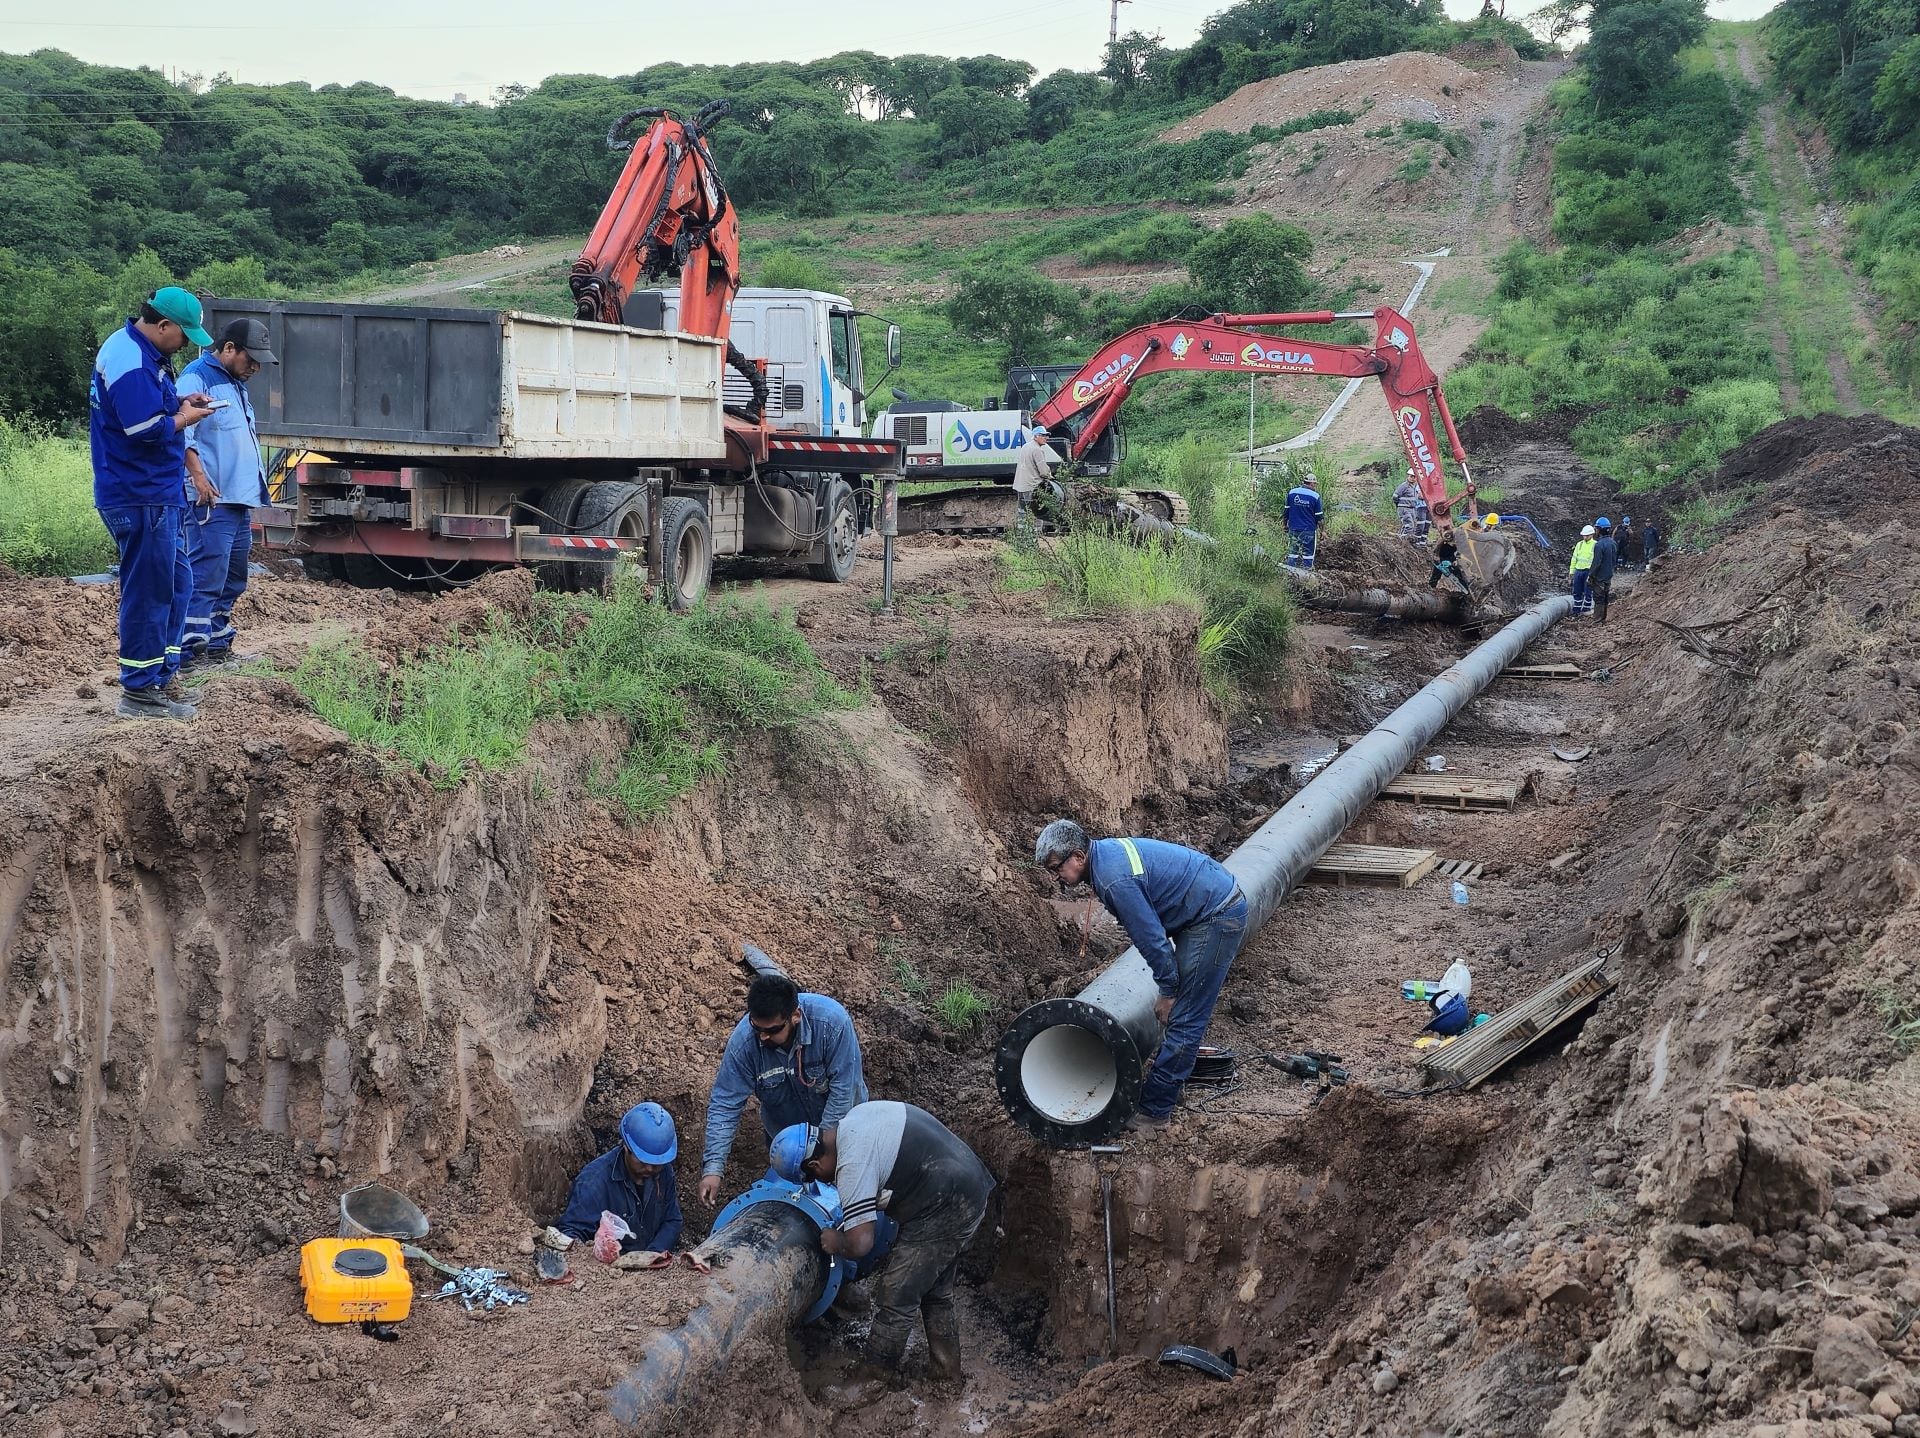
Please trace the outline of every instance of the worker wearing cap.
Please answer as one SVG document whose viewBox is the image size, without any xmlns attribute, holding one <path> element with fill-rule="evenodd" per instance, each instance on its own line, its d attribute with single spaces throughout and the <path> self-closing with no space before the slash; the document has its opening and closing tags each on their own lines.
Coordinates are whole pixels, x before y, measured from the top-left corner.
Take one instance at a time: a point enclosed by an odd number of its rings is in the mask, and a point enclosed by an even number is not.
<svg viewBox="0 0 1920 1438">
<path fill-rule="evenodd" d="M 628 1110 L 620 1122 L 621 1144 L 587 1164 L 573 1182 L 564 1214 L 554 1227 L 569 1238 L 586 1242 L 594 1237 L 605 1211 L 624 1221 L 631 1233 L 621 1241 L 620 1268 L 641 1269 L 662 1266 L 679 1240 L 683 1224 L 672 1163 L 677 1155 L 677 1131 L 672 1117 L 658 1103 L 644 1102 Z"/>
<path fill-rule="evenodd" d="M 1623 515 L 1614 536 L 1618 552 L 1619 565 L 1623 569 L 1629 569 L 1639 559 L 1639 536 L 1634 528 L 1631 516 Z"/>
<path fill-rule="evenodd" d="M 932 1371 L 937 1378 L 956 1381 L 961 1375 L 959 1328 L 951 1291 L 959 1259 L 981 1224 L 995 1180 L 970 1147 L 925 1110 L 904 1102 L 880 1101 L 855 1105 L 835 1130 L 796 1125 L 775 1135 L 769 1162 L 779 1176 L 793 1182 L 809 1180 L 835 1185 L 843 1208 L 839 1225 L 821 1232 L 821 1248 L 827 1255 L 863 1259 L 873 1248 L 881 1202 L 899 1230 L 874 1286 L 875 1311 L 863 1357 L 867 1369 L 848 1396 L 853 1403 L 875 1395 L 880 1384 L 897 1382 L 917 1310 L 925 1323 Z"/>
<path fill-rule="evenodd" d="M 1392 499 L 1399 516 L 1401 538 L 1414 545 L 1423 545 L 1430 527 L 1429 511 L 1424 497 L 1409 467 L 1405 478 L 1393 493 Z"/>
<path fill-rule="evenodd" d="M 210 345 L 199 300 L 183 288 L 161 287 L 98 351 L 90 384 L 90 439 L 95 505 L 117 548 L 119 561 L 118 637 L 121 696 L 117 712 L 123 718 L 193 718 L 198 711 L 168 688 L 178 668 L 191 578 L 181 530 L 187 506 L 184 452 L 186 431 L 212 413 L 206 394 L 191 390 L 183 397 L 175 385 L 169 358 L 189 344 Z"/>
<path fill-rule="evenodd" d="M 1245 938 L 1249 906 L 1232 873 L 1206 855 L 1180 845 L 1144 838 L 1116 838 L 1091 841 L 1082 826 L 1070 819 L 1049 822 L 1037 838 L 1035 860 L 1064 887 L 1084 881 L 1121 924 L 1152 971 L 1158 994 L 1153 1013 L 1164 1030 L 1154 1064 L 1140 1091 L 1138 1110 L 1128 1125 L 1139 1130 L 1164 1129 L 1193 1066 L 1231 964 Z"/>
<path fill-rule="evenodd" d="M 861 1049 L 850 1015 L 843 1006 L 828 996 L 801 992 L 785 974 L 760 973 L 748 988 L 747 1011 L 731 1034 L 716 1074 L 708 1105 L 699 1198 L 709 1209 L 717 1203 L 727 1159 L 749 1097 L 758 1098 L 762 1124 L 769 1137 L 796 1123 L 834 1128 L 855 1105 L 866 1101 Z"/>
<path fill-rule="evenodd" d="M 1606 620 L 1612 582 L 1618 562 L 1618 551 L 1610 520 L 1603 516 L 1596 520 L 1594 527 L 1597 532 L 1593 545 L 1589 581 L 1591 599 L 1590 604 L 1596 624 Z"/>
<path fill-rule="evenodd" d="M 1597 532 L 1594 525 L 1585 525 L 1572 551 L 1569 570 L 1574 612 L 1578 614 L 1591 612 L 1590 574 Z"/>
<path fill-rule="evenodd" d="M 1035 425 L 1016 454 L 1013 484 L 1018 506 L 1016 526 L 1031 522 L 1029 512 L 1042 485 L 1050 483 L 1052 473 L 1059 461 L 1049 443 L 1050 433 L 1045 426 Z"/>
<path fill-rule="evenodd" d="M 1308 569 L 1314 568 L 1318 533 L 1325 520 L 1325 508 L 1319 493 L 1319 480 L 1308 477 L 1288 491 L 1285 506 L 1285 515 L 1289 538 L 1289 553 L 1286 563 L 1291 566 Z"/>
<path fill-rule="evenodd" d="M 184 372 L 181 380 L 223 403 L 190 433 L 184 459 L 195 502 L 184 526 L 193 587 L 185 618 L 182 667 L 219 664 L 229 659 L 236 633 L 231 621 L 232 608 L 246 588 L 252 539 L 251 509 L 269 504 L 256 423 L 246 383 L 264 366 L 276 363 L 264 321 L 242 317 L 224 327 L 216 347 L 203 352 Z"/>
</svg>

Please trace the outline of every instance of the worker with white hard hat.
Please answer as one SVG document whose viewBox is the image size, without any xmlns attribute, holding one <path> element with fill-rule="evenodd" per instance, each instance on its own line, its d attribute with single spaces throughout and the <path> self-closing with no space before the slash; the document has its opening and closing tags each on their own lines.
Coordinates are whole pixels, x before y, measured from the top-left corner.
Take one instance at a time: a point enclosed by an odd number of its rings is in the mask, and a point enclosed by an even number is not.
<svg viewBox="0 0 1920 1438">
<path fill-rule="evenodd" d="M 1590 613 L 1593 606 L 1590 583 L 1597 531 L 1590 523 L 1582 528 L 1579 539 L 1573 548 L 1570 565 L 1571 594 L 1576 614 Z"/>
</svg>

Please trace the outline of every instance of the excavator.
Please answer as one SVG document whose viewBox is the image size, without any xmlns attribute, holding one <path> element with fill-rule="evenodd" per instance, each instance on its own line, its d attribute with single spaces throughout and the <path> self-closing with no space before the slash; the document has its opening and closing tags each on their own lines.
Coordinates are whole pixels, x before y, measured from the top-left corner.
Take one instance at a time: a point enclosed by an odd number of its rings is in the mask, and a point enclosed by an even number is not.
<svg viewBox="0 0 1920 1438">
<path fill-rule="evenodd" d="M 1466 457 L 1439 381 L 1422 354 L 1411 321 L 1388 305 L 1369 311 L 1319 311 L 1249 314 L 1187 312 L 1166 321 L 1135 327 L 1108 342 L 1031 410 L 1024 428 L 1018 416 L 991 415 L 1009 435 L 1044 425 L 1053 436 L 1066 435 L 1065 457 L 1077 466 L 1094 457 L 1094 472 L 1107 473 L 1117 415 L 1141 379 L 1171 371 L 1379 379 L 1414 478 L 1439 529 L 1451 528 L 1454 505 L 1474 492 Z M 1011 522 L 1012 494 L 996 486 L 902 498 L 902 532 L 967 526 L 985 530 Z M 981 474 L 979 465 L 948 465 L 942 458 L 952 445 L 913 444 L 921 428 L 890 410 L 875 431 L 907 440 L 907 475 L 916 480 L 935 480 Z M 1376 333 L 1372 345 L 1335 344 L 1264 333 L 1280 327 L 1320 325 L 1355 319 L 1372 319 Z M 1111 505 L 1177 524 L 1185 522 L 1184 501 L 1161 491 L 1106 491 Z M 963 432 L 986 417 L 976 411 L 952 411 L 928 418 Z M 1463 485 L 1450 498 L 1439 447 L 1442 433 Z M 1069 496 L 1082 508 L 1099 502 L 1085 489 Z"/>
</svg>

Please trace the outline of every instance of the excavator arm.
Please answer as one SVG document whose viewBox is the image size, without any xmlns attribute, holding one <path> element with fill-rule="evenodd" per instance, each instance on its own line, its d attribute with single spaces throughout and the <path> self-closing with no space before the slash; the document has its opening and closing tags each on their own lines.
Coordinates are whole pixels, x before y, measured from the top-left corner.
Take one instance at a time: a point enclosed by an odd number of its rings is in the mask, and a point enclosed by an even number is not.
<svg viewBox="0 0 1920 1438">
<path fill-rule="evenodd" d="M 1106 344 L 1032 416 L 1035 424 L 1063 428 L 1071 435 L 1071 457 L 1079 459 L 1099 440 L 1140 378 L 1169 371 L 1321 375 L 1338 378 L 1379 378 L 1416 481 L 1436 523 L 1445 526 L 1452 506 L 1436 440 L 1441 425 L 1464 484 L 1471 485 L 1466 458 L 1437 377 L 1422 356 L 1411 322 L 1389 306 L 1372 311 L 1377 333 L 1373 346 L 1331 344 L 1259 333 L 1272 327 L 1330 323 L 1364 316 L 1326 311 L 1262 314 L 1218 314 L 1194 321 L 1168 321 L 1134 328 Z"/>
<path fill-rule="evenodd" d="M 621 116 L 608 131 L 608 147 L 631 153 L 570 277 L 577 318 L 619 324 L 636 281 L 680 277 L 679 330 L 726 340 L 729 332 L 730 303 L 740 284 L 738 219 L 707 146 L 705 132 L 710 123 L 729 112 L 732 102 L 720 99 L 704 106 L 690 119 L 683 120 L 664 109 L 638 109 Z M 653 122 L 638 141 L 624 137 L 629 125 L 642 118 Z"/>
</svg>

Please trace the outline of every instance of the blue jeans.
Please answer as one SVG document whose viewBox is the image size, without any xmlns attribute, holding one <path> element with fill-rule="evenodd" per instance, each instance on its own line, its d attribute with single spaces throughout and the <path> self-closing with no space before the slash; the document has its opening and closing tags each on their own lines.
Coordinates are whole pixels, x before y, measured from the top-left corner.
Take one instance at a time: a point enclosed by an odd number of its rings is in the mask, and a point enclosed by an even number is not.
<svg viewBox="0 0 1920 1438">
<path fill-rule="evenodd" d="M 1576 613 L 1585 613 L 1590 605 L 1590 570 L 1573 570 L 1571 577 L 1571 595 Z"/>
<path fill-rule="evenodd" d="M 1232 962 L 1244 940 L 1249 912 L 1244 896 L 1222 910 L 1173 936 L 1179 984 L 1172 1011 L 1153 1067 L 1142 1087 L 1138 1108 L 1149 1117 L 1164 1118 L 1169 1114 L 1190 1074 Z"/>
<path fill-rule="evenodd" d="M 191 588 L 191 575 L 182 534 L 184 507 L 172 505 L 105 506 L 97 510 L 118 547 L 120 596 L 118 622 L 120 680 L 124 691 L 164 685 L 179 668 L 184 624 Z"/>
<path fill-rule="evenodd" d="M 192 573 L 192 595 L 185 615 L 184 646 L 189 653 L 221 653 L 231 647 L 236 633 L 231 623 L 231 609 L 246 587 L 251 546 L 251 508 L 241 505 L 217 504 L 190 509 L 185 522 L 186 546 Z"/>
<path fill-rule="evenodd" d="M 1310 569 L 1314 567 L 1318 529 L 1314 528 L 1302 531 L 1289 529 L 1289 555 L 1286 563 L 1292 566 Z"/>
</svg>

